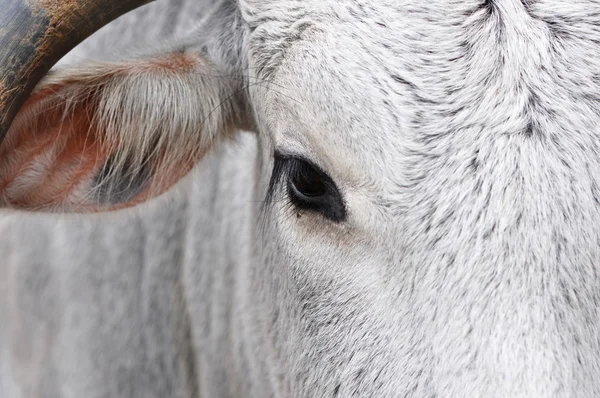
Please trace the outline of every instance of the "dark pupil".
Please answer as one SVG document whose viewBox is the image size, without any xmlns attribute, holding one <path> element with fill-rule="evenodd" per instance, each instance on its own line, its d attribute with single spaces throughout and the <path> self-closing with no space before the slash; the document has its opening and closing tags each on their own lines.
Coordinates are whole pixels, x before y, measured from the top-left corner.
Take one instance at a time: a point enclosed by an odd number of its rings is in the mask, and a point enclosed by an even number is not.
<svg viewBox="0 0 600 398">
<path fill-rule="evenodd" d="M 302 169 L 297 171 L 293 177 L 292 182 L 294 186 L 298 191 L 300 193 L 305 196 L 312 197 L 325 195 L 327 192 L 327 188 L 326 186 L 317 172 L 311 168 L 306 167 L 302 167 Z"/>
</svg>

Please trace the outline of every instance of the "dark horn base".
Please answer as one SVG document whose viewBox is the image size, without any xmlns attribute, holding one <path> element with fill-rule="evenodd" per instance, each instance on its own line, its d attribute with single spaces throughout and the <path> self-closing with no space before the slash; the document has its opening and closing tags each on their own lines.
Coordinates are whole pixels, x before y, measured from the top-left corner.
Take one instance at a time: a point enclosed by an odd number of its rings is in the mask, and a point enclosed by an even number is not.
<svg viewBox="0 0 600 398">
<path fill-rule="evenodd" d="M 114 19 L 153 0 L 0 0 L 0 144 L 19 109 L 36 85 L 55 63 L 74 47 L 94 32 Z"/>
</svg>

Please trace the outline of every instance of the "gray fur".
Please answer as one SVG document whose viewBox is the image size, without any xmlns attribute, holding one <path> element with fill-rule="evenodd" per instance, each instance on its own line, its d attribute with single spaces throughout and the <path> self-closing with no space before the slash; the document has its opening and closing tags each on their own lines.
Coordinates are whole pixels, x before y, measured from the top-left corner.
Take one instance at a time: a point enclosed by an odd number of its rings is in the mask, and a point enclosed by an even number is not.
<svg viewBox="0 0 600 398">
<path fill-rule="evenodd" d="M 600 275 L 600 156 L 598 133 L 600 80 L 598 3 L 592 1 L 520 0 L 467 1 L 257 0 L 219 0 L 222 11 L 180 40 L 245 81 L 244 98 L 250 106 L 257 134 L 240 133 L 237 142 L 216 147 L 166 205 L 162 199 L 135 211 L 82 218 L 6 214 L 0 222 L 0 258 L 4 258 L 0 273 L 0 394 L 9 397 L 176 397 L 361 396 L 600 397 Z M 298 214 L 280 189 L 277 199 L 263 207 L 274 149 L 310 158 L 331 176 L 344 196 L 349 219 L 338 225 L 312 213 Z"/>
</svg>

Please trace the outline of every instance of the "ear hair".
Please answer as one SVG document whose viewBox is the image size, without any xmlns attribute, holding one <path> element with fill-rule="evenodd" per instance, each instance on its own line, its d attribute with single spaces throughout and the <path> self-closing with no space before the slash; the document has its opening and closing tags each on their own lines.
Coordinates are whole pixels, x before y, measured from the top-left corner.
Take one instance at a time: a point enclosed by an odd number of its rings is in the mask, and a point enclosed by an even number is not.
<svg viewBox="0 0 600 398">
<path fill-rule="evenodd" d="M 95 63 L 52 73 L 43 80 L 16 118 L 0 150 L 0 194 L 6 203 L 22 207 L 56 207 L 55 200 L 42 193 L 35 194 L 23 192 L 29 183 L 19 172 L 17 151 L 28 142 L 42 146 L 50 163 L 55 162 L 75 140 L 80 142 L 74 147 L 81 151 L 79 158 L 88 157 L 101 164 L 90 164 L 100 178 L 87 182 L 90 188 L 81 190 L 76 199 L 79 205 L 96 203 L 100 210 L 115 207 L 112 198 L 119 196 L 119 191 L 134 183 L 137 177 L 151 180 L 134 201 L 128 200 L 124 207 L 161 193 L 190 170 L 193 164 L 205 154 L 216 138 L 230 136 L 237 128 L 249 125 L 242 80 L 220 72 L 218 68 L 196 53 L 182 53 L 118 63 Z"/>
</svg>

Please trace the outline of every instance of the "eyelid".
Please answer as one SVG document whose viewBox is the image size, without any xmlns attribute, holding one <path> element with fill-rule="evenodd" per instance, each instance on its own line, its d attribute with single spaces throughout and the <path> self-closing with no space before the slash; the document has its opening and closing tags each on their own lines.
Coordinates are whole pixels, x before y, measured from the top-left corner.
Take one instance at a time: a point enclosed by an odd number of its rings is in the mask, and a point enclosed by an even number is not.
<svg viewBox="0 0 600 398">
<path fill-rule="evenodd" d="M 327 169 L 323 163 L 319 159 L 317 155 L 312 151 L 307 148 L 298 147 L 297 145 L 289 146 L 287 144 L 285 148 L 276 146 L 273 152 L 275 157 L 279 157 L 284 160 L 295 159 L 308 163 L 312 166 L 319 170 L 323 171 Z"/>
<path fill-rule="evenodd" d="M 307 157 L 302 154 L 296 152 L 275 150 L 274 153 L 274 158 L 276 159 L 278 158 L 284 160 L 298 160 L 303 161 L 316 166 L 317 164 Z"/>
<path fill-rule="evenodd" d="M 285 162 L 303 162 L 314 169 L 325 178 L 331 181 L 331 177 L 329 175 L 319 163 L 312 160 L 308 158 L 303 155 L 290 153 L 282 153 L 276 151 L 274 154 L 274 159 L 277 161 L 278 160 Z"/>
</svg>

